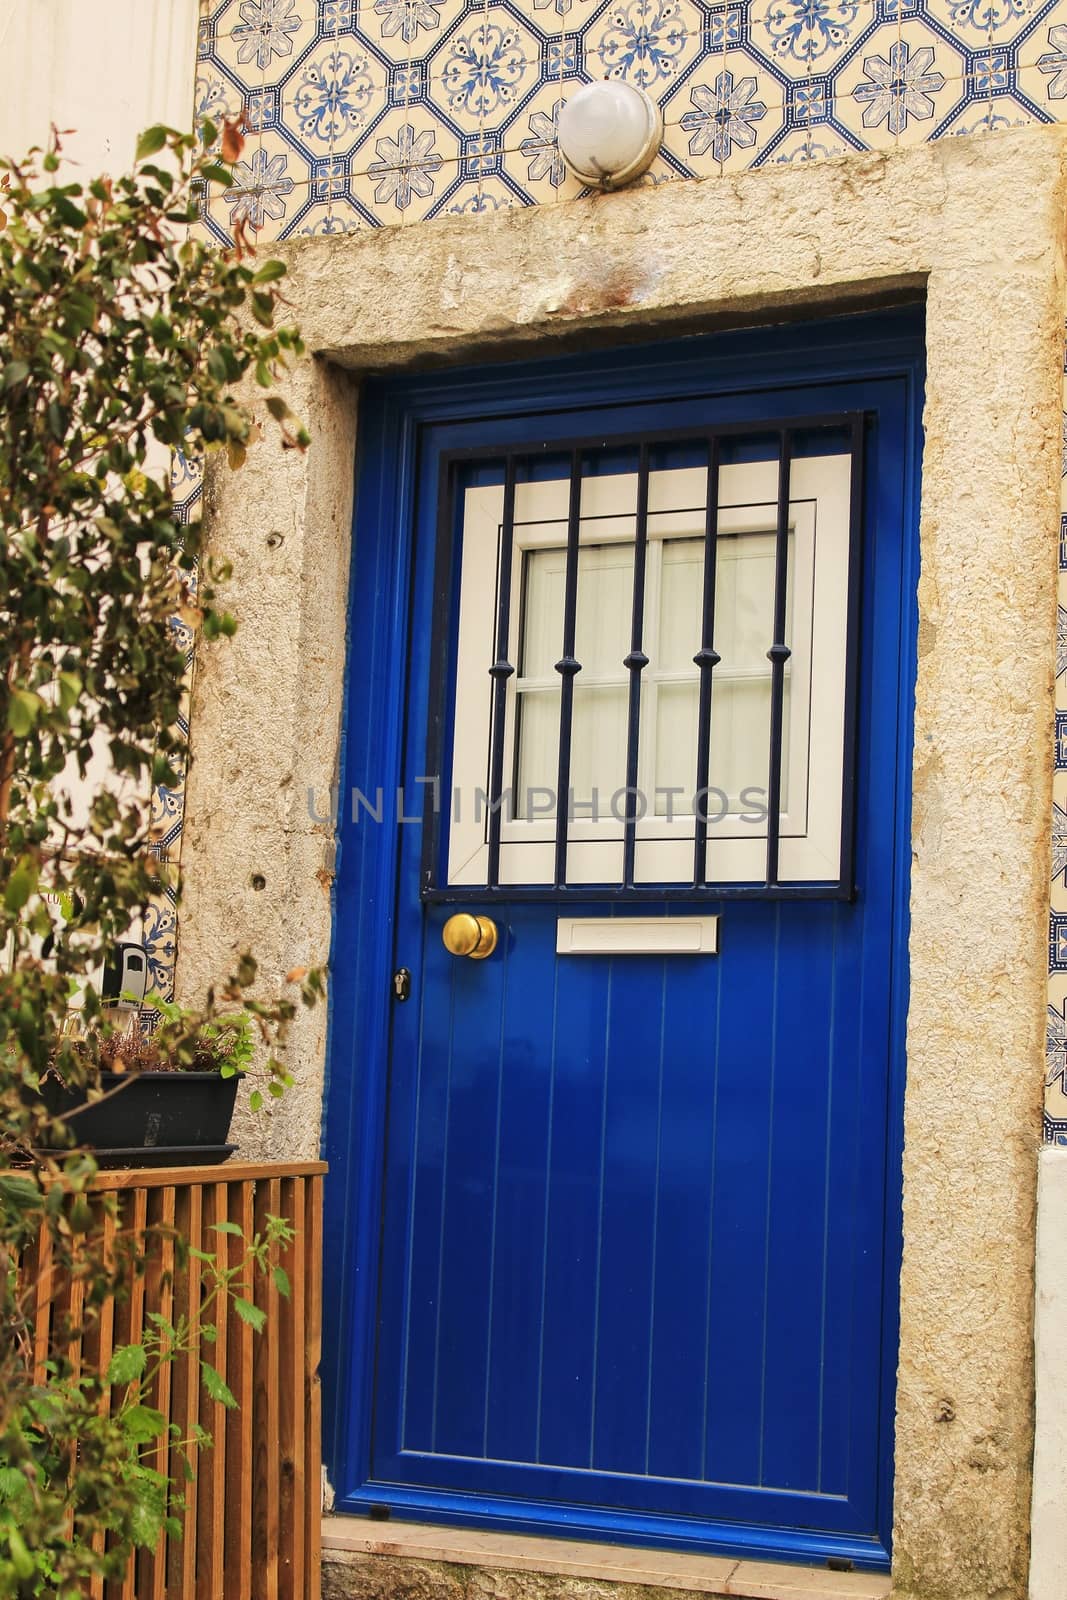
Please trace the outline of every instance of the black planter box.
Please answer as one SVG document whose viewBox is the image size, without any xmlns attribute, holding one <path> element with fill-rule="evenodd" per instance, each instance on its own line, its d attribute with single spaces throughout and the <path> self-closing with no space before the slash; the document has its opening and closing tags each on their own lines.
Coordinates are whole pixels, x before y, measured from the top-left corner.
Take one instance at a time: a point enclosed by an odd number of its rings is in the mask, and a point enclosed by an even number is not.
<svg viewBox="0 0 1067 1600">
<path fill-rule="evenodd" d="M 204 1161 L 224 1160 L 233 1148 L 226 1144 L 239 1081 L 239 1074 L 224 1078 L 215 1072 L 167 1071 L 132 1074 L 101 1073 L 100 1085 L 105 1097 L 89 1104 L 84 1090 L 69 1090 L 52 1078 L 41 1087 L 51 1112 L 66 1115 L 66 1124 L 77 1143 L 102 1154 L 122 1155 L 120 1164 L 161 1165 L 174 1164 L 174 1153 L 180 1150 L 192 1162 L 194 1149 L 204 1148 Z"/>
</svg>

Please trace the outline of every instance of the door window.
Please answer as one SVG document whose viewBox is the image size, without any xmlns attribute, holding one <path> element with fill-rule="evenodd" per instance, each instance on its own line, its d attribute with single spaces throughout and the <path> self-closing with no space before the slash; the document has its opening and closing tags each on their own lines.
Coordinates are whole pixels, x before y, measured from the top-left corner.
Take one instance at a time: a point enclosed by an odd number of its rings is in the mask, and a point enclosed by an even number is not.
<svg viewBox="0 0 1067 1600">
<path fill-rule="evenodd" d="M 821 448 L 763 459 L 720 462 L 714 450 L 708 467 L 660 467 L 646 445 L 637 471 L 592 472 L 581 455 L 560 475 L 522 481 L 514 457 L 499 482 L 462 488 L 460 586 L 451 749 L 451 805 L 442 809 L 440 851 L 447 865 L 430 873 L 428 890 L 607 886 L 624 892 L 671 885 L 692 895 L 731 887 L 774 894 L 800 886 L 840 893 L 848 890 L 853 631 L 854 455 L 858 429 L 839 426 Z"/>
</svg>

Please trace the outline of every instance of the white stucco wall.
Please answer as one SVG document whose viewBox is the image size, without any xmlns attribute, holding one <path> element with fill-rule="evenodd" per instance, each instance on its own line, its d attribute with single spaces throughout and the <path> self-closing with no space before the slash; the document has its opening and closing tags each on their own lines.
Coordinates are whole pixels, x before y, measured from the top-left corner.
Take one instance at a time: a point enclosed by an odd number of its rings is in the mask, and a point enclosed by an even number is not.
<svg viewBox="0 0 1067 1600">
<path fill-rule="evenodd" d="M 61 130 L 74 130 L 64 140 L 64 151 L 88 173 L 123 170 L 132 163 L 137 134 L 146 126 L 159 122 L 185 128 L 191 121 L 198 0 L 19 0 L 0 0 L 0 154 L 19 156 L 32 144 L 44 145 L 53 123 Z"/>
</svg>

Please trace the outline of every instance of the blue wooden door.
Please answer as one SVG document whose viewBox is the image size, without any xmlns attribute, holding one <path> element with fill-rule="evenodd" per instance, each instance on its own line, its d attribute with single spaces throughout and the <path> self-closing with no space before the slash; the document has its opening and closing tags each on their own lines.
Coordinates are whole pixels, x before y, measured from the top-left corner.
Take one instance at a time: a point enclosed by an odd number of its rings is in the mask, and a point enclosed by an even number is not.
<svg viewBox="0 0 1067 1600">
<path fill-rule="evenodd" d="M 912 649 L 912 458 L 918 359 L 911 321 L 901 317 L 776 336 L 694 341 L 665 352 L 383 388 L 359 482 L 350 703 L 338 899 L 328 1150 L 334 1169 L 327 1249 L 332 1298 L 334 1479 L 343 1508 L 745 1553 L 885 1564 L 889 1536 Z M 463 514 L 444 502 L 442 460 L 459 461 L 461 485 L 500 480 L 492 455 L 542 440 L 680 439 L 695 428 L 748 427 L 845 415 L 863 419 L 850 683 L 855 737 L 845 750 L 848 857 L 841 882 L 770 893 L 729 884 L 720 897 L 646 884 L 627 894 L 541 883 L 466 895 L 432 874 L 451 808 L 426 803 L 452 787 L 456 720 L 470 714 L 455 690 Z M 556 951 L 560 917 L 674 918 L 695 910 L 717 916 L 718 955 L 648 953 L 570 957 Z M 441 933 L 458 908 L 492 915 L 500 941 L 488 960 L 456 958 Z"/>
</svg>

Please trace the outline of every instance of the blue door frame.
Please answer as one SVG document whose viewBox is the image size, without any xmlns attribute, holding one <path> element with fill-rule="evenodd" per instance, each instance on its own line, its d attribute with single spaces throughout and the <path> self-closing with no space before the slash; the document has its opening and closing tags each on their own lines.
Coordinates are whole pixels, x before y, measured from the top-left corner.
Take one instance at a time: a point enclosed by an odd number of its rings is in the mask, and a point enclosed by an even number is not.
<svg viewBox="0 0 1067 1600">
<path fill-rule="evenodd" d="M 876 1569 L 889 1563 L 899 1258 L 912 702 L 915 664 L 919 441 L 923 326 L 916 310 L 874 316 L 696 338 L 664 345 L 368 384 L 362 397 L 345 719 L 339 792 L 404 789 L 405 816 L 422 816 L 424 793 L 413 781 L 424 745 L 426 687 L 435 670 L 425 623 L 439 455 L 469 444 L 516 444 L 543 418 L 552 435 L 591 433 L 610 411 L 640 427 L 695 398 L 733 418 L 865 410 L 873 416 L 865 519 L 894 550 L 879 572 L 879 618 L 865 583 L 860 704 L 869 707 L 874 624 L 896 623 L 884 636 L 898 654 L 880 693 L 879 715 L 893 714 L 895 736 L 866 781 L 885 787 L 877 841 L 893 904 L 883 955 L 887 974 L 888 1076 L 874 1087 L 855 1132 L 855 1160 L 881 1173 L 881 1257 L 864 1268 L 881 1310 L 875 1349 L 864 1358 L 878 1392 L 863 1437 L 850 1442 L 871 1464 L 857 1517 L 847 1511 L 832 1532 L 789 1517 L 788 1497 L 779 1497 L 765 1524 L 726 1508 L 715 1521 L 649 1505 L 644 1513 L 620 1503 L 568 1505 L 562 1480 L 548 1496 L 518 1481 L 495 1493 L 483 1477 L 398 1471 L 373 1412 L 376 1386 L 398 1384 L 394 1350 L 378 1348 L 384 1295 L 393 1293 L 382 1257 L 393 969 L 409 946 L 418 895 L 397 891 L 402 839 L 418 829 L 355 823 L 347 797 L 340 805 L 324 1156 L 330 1161 L 325 1224 L 325 1449 L 338 1510 L 425 1520 L 798 1560 L 837 1558 Z M 861 725 L 860 767 L 871 753 Z"/>
</svg>

